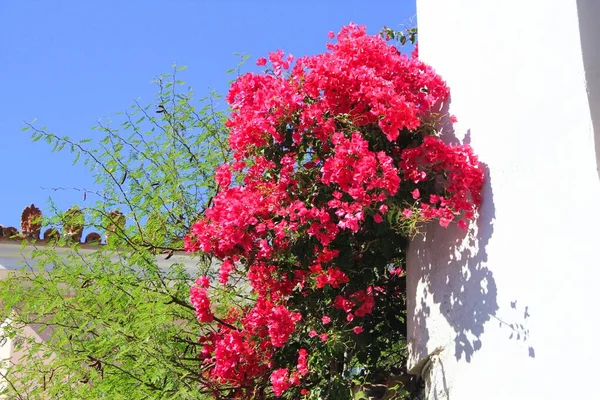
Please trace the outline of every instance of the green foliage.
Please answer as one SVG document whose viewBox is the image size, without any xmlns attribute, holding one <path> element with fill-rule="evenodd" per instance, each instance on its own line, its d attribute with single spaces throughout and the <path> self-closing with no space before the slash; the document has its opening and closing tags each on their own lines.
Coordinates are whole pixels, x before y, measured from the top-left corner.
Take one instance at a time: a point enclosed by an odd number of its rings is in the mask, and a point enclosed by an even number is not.
<svg viewBox="0 0 600 400">
<path fill-rule="evenodd" d="M 30 244 L 23 251 L 32 250 L 33 261 L 20 272 L 0 281 L 0 317 L 4 323 L 2 334 L 25 352 L 20 363 L 9 365 L 4 377 L 9 383 L 3 392 L 8 398 L 29 399 L 55 398 L 66 399 L 203 399 L 198 383 L 202 378 L 202 367 L 197 356 L 201 348 L 197 341 L 199 330 L 189 298 L 189 288 L 194 277 L 203 274 L 212 275 L 211 260 L 203 255 L 181 255 L 182 240 L 201 211 L 208 206 L 216 188 L 212 177 L 214 168 L 228 159 L 227 137 L 223 123 L 226 115 L 215 108 L 216 95 L 194 102 L 191 90 L 181 91 L 183 83 L 176 76 L 180 69 L 156 79 L 158 106 L 136 104 L 119 116 L 120 123 L 101 122 L 95 129 L 101 134 L 93 138 L 76 141 L 27 124 L 34 141 L 44 140 L 56 151 L 70 150 L 75 161 L 90 167 L 100 191 L 79 189 L 90 204 L 78 214 L 59 212 L 43 221 L 45 226 L 63 229 L 84 222 L 87 230 L 104 232 L 108 237 L 108 244 L 98 247 L 83 246 L 64 235 L 53 245 Z M 47 340 L 36 341 L 24 335 L 24 329 L 32 329 Z"/>
<path fill-rule="evenodd" d="M 380 30 L 381 36 L 387 40 L 396 40 L 402 45 L 409 43 L 414 45 L 416 43 L 418 34 L 418 28 L 414 27 L 403 30 L 395 30 L 391 28 L 385 27 Z"/>
</svg>

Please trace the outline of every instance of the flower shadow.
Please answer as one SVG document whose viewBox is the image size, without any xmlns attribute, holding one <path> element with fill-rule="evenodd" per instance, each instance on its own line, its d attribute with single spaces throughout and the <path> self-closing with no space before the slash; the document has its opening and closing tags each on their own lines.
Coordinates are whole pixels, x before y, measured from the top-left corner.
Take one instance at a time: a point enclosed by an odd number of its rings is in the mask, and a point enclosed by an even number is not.
<svg viewBox="0 0 600 400">
<path fill-rule="evenodd" d="M 484 199 L 478 218 L 468 235 L 454 224 L 445 229 L 436 223 L 429 224 L 422 235 L 414 239 L 410 246 L 408 264 L 408 311 L 409 339 L 412 351 L 411 360 L 415 362 L 424 358 L 431 352 L 431 345 L 447 345 L 448 337 L 431 337 L 427 326 L 429 321 L 439 326 L 438 318 L 443 318 L 453 331 L 454 353 L 458 361 L 464 357 L 466 361 L 470 362 L 475 352 L 481 348 L 482 343 L 480 338 L 484 331 L 484 326 L 498 310 L 496 284 L 492 272 L 488 269 L 486 247 L 493 233 L 493 222 L 495 216 L 490 174 L 487 167 L 483 166 L 486 177 L 483 193 Z M 431 311 L 431 302 L 437 306 L 435 311 Z"/>
</svg>

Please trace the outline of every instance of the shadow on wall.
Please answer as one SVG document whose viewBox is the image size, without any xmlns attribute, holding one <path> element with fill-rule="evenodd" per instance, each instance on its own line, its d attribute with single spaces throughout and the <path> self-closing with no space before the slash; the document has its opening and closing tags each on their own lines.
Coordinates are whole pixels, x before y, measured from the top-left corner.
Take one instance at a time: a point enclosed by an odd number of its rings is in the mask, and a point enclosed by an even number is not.
<svg viewBox="0 0 600 400">
<path fill-rule="evenodd" d="M 408 321 L 409 337 L 412 343 L 411 359 L 416 362 L 427 357 L 431 338 L 427 324 L 431 317 L 435 318 L 438 313 L 432 314 L 430 305 L 434 304 L 439 307 L 439 312 L 453 330 L 454 353 L 457 360 L 464 358 L 469 363 L 475 352 L 481 348 L 482 343 L 480 338 L 484 331 L 484 324 L 494 317 L 499 308 L 497 301 L 497 288 L 492 272 L 488 269 L 486 247 L 493 233 L 493 222 L 495 218 L 495 209 L 490 172 L 486 165 L 481 164 L 485 177 L 484 186 L 482 190 L 483 200 L 477 221 L 467 234 L 454 223 L 445 229 L 437 223 L 431 223 L 422 234 L 411 242 L 408 278 L 413 290 L 418 290 L 422 293 L 408 291 L 408 308 L 413 310 L 412 319 Z M 451 99 L 441 106 L 440 114 L 444 116 L 440 122 L 439 130 L 441 139 L 446 143 L 460 144 L 460 140 L 456 137 L 453 126 L 449 120 L 449 106 Z M 470 131 L 467 131 L 462 143 L 470 144 Z M 449 349 L 447 343 L 439 343 L 440 338 L 436 338 L 432 341 Z M 418 299 L 420 304 L 409 304 Z"/>
<path fill-rule="evenodd" d="M 598 173 L 600 178 L 600 53 L 598 50 L 598 45 L 600 37 L 600 1 L 596 0 L 577 0 L 580 36 L 588 97 L 591 116 L 593 124 L 596 153 L 596 164 Z"/>
<path fill-rule="evenodd" d="M 413 357 L 418 360 L 428 356 L 425 346 L 430 338 L 426 323 L 431 313 L 429 304 L 433 303 L 439 306 L 440 312 L 454 331 L 454 352 L 457 359 L 464 358 L 469 363 L 474 353 L 482 347 L 480 337 L 484 331 L 484 324 L 494 317 L 498 309 L 496 284 L 492 272 L 486 267 L 487 259 L 486 247 L 492 235 L 495 212 L 489 170 L 484 166 L 486 178 L 483 192 L 484 200 L 476 226 L 468 235 L 454 224 L 446 228 L 432 224 L 428 227 L 425 235 L 414 239 L 411 245 L 417 250 L 413 253 L 416 258 L 409 268 L 420 268 L 418 272 L 422 293 L 418 295 L 421 304 L 415 308 L 415 312 L 410 323 L 412 334 L 422 346 L 415 347 Z"/>
<path fill-rule="evenodd" d="M 408 252 L 407 299 L 407 322 L 409 346 L 409 366 L 416 373 L 428 357 L 442 350 L 453 351 L 456 359 L 470 362 L 475 352 L 481 348 L 485 324 L 492 320 L 507 331 L 507 339 L 524 343 L 530 339 L 526 321 L 530 316 L 528 306 L 518 304 L 516 299 L 510 303 L 511 311 L 502 320 L 498 315 L 497 288 L 493 273 L 488 267 L 487 246 L 493 234 L 496 214 L 491 172 L 487 165 L 480 163 L 484 173 L 483 200 L 476 223 L 472 224 L 467 234 L 454 223 L 446 229 L 433 222 L 424 230 L 424 234 L 413 239 Z M 440 107 L 441 120 L 438 129 L 443 142 L 457 145 L 461 144 L 450 121 L 449 106 L 451 99 Z M 471 132 L 467 131 L 461 143 L 470 144 Z M 528 347 L 528 357 L 536 358 L 534 347 Z M 453 330 L 448 331 L 447 325 Z"/>
</svg>

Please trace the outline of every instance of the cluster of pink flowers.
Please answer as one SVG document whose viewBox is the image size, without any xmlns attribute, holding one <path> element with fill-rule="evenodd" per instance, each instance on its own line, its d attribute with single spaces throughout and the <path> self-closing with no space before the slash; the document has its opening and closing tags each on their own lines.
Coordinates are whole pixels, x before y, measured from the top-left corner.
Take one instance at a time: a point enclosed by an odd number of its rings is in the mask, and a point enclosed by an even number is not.
<svg viewBox="0 0 600 400">
<path fill-rule="evenodd" d="M 243 75 L 234 82 L 227 98 L 233 111 L 227 123 L 235 160 L 218 168 L 216 178 L 219 188 L 212 204 L 185 239 L 186 250 L 210 253 L 223 260 L 218 282 L 227 287 L 231 273 L 244 276 L 252 291 L 252 301 L 242 302 L 217 319 L 211 310 L 209 281 L 202 276 L 189 291 L 199 322 L 212 326 L 200 339 L 207 377 L 218 383 L 240 388 L 234 395 L 244 398 L 249 387 L 262 384 L 266 373 L 277 397 L 292 388 L 307 394 L 303 381 L 310 373 L 310 349 L 294 347 L 298 358 L 286 364 L 274 355 L 295 343 L 317 335 L 324 344 L 329 338 L 326 330 L 340 327 L 357 335 L 365 331 L 361 322 L 372 314 L 378 297 L 386 297 L 386 289 L 373 283 L 356 288 L 357 277 L 364 272 L 342 268 L 340 252 L 352 252 L 340 242 L 343 235 L 365 235 L 374 224 L 390 230 L 396 222 L 417 216 L 422 220 L 438 219 L 444 227 L 457 218 L 464 228 L 479 205 L 483 174 L 469 145 L 449 146 L 423 128 L 437 105 L 448 97 L 449 91 L 443 80 L 428 66 L 415 57 L 407 57 L 378 36 L 368 36 L 364 27 L 350 25 L 343 28 L 325 53 L 297 59 L 280 51 L 269 54 L 270 68 L 264 73 Z M 320 317 L 297 309 L 297 299 L 313 299 L 320 304 L 330 304 L 337 313 Z M 233 175 L 242 176 L 243 185 L 232 184 Z M 361 260 L 361 254 L 349 254 L 350 259 Z M 391 278 L 401 269 L 395 268 L 388 273 Z M 299 243 L 309 243 L 308 247 L 299 250 Z M 258 65 L 267 65 L 267 59 L 259 59 Z"/>
<path fill-rule="evenodd" d="M 214 316 L 210 309 L 210 301 L 207 294 L 206 289 L 198 286 L 192 286 L 190 289 L 190 300 L 196 311 L 196 316 L 199 322 L 212 322 L 214 317 Z"/>
<path fill-rule="evenodd" d="M 481 201 L 480 191 L 483 181 L 483 174 L 477 163 L 477 158 L 473 153 L 472 149 L 469 145 L 451 146 L 447 145 L 437 138 L 433 137 L 425 137 L 421 146 L 403 150 L 401 167 L 407 180 L 418 183 L 432 176 L 443 176 L 443 182 L 436 182 L 445 188 L 447 196 L 432 194 L 425 200 L 420 199 L 420 192 L 416 192 L 415 199 L 420 200 L 421 215 L 427 219 L 439 218 L 440 225 L 447 227 L 457 215 L 463 211 L 465 219 L 472 219 L 474 215 L 474 204 L 478 205 Z M 459 227 L 466 229 L 468 223 L 463 219 L 458 222 Z"/>
</svg>

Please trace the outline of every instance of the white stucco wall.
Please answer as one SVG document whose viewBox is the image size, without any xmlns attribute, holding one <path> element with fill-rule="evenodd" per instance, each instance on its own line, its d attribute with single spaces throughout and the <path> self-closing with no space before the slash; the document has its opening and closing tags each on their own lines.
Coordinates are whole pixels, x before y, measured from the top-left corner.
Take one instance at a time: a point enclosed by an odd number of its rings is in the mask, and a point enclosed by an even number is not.
<svg viewBox="0 0 600 400">
<path fill-rule="evenodd" d="M 487 164 L 488 176 L 480 219 L 468 238 L 457 228 L 428 227 L 425 237 L 414 241 L 409 251 L 408 278 L 410 368 L 416 365 L 437 348 L 439 352 L 431 361 L 429 399 L 535 399 L 598 398 L 597 375 L 600 358 L 598 309 L 600 288 L 600 183 L 596 149 L 600 140 L 592 127 L 600 128 L 600 0 L 417 0 L 420 58 L 434 66 L 452 88 L 450 112 L 458 117 L 456 137 L 469 140 L 482 161 Z"/>
</svg>

